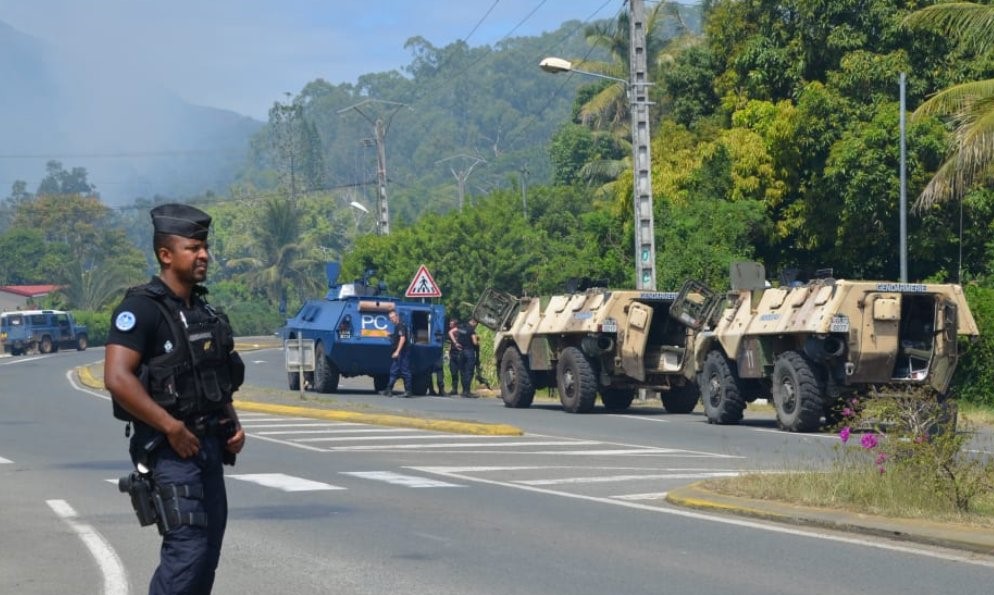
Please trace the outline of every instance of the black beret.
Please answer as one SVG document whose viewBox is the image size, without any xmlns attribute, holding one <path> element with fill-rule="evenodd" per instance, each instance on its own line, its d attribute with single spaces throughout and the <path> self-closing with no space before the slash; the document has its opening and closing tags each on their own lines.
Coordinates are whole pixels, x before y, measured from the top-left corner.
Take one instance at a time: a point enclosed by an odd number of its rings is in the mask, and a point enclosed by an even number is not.
<svg viewBox="0 0 994 595">
<path fill-rule="evenodd" d="M 194 207 L 182 204 L 171 203 L 157 206 L 150 211 L 155 232 L 200 240 L 207 240 L 211 218 L 208 214 Z"/>
</svg>

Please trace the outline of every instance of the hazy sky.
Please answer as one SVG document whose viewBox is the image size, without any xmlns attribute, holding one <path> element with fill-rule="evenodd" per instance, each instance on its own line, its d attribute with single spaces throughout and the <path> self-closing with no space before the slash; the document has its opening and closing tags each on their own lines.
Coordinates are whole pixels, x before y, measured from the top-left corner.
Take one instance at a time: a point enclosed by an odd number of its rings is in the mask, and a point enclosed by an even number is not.
<svg viewBox="0 0 994 595">
<path fill-rule="evenodd" d="M 137 72 L 193 103 L 231 110 L 263 120 L 270 106 L 286 92 L 296 93 L 308 82 L 321 77 L 333 84 L 352 82 L 361 74 L 398 69 L 410 62 L 410 54 L 403 47 L 406 40 L 419 34 L 438 48 L 463 38 L 471 47 L 495 43 L 506 37 L 533 35 L 554 30 L 565 21 L 613 18 L 623 6 L 622 0 L 109 0 L 0 0 L 0 20 L 27 34 L 69 51 L 70 55 L 127 73 Z"/>
</svg>

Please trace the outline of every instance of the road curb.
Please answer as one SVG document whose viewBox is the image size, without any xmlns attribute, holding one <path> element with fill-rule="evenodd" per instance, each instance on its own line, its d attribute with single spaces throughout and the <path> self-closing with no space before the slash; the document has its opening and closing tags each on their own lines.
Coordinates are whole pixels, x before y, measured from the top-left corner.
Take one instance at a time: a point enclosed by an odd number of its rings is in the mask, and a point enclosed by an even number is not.
<svg viewBox="0 0 994 595">
<path fill-rule="evenodd" d="M 807 526 L 892 539 L 989 555 L 994 554 L 994 531 L 988 528 L 933 522 L 927 520 L 891 518 L 832 509 L 813 508 L 781 502 L 737 497 L 713 492 L 698 482 L 669 491 L 666 496 L 666 502 L 680 507 L 735 515 L 787 524 Z"/>
</svg>

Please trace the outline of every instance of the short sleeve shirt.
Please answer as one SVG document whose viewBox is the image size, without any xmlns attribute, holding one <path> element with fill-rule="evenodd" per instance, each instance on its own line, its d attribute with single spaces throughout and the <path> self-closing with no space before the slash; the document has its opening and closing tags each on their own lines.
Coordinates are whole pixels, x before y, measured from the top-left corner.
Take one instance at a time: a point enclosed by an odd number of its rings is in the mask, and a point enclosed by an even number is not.
<svg viewBox="0 0 994 595">
<path fill-rule="evenodd" d="M 391 345 L 393 349 L 396 349 L 401 337 L 405 337 L 407 339 L 402 350 L 405 351 L 410 348 L 410 338 L 408 334 L 408 330 L 406 325 L 403 321 L 399 321 L 395 324 L 393 332 L 391 335 Z"/>
<path fill-rule="evenodd" d="M 142 361 L 145 362 L 155 356 L 170 352 L 175 348 L 176 339 L 173 335 L 168 323 L 159 307 L 151 297 L 133 295 L 125 297 L 113 312 L 107 343 L 123 346 L 142 354 Z M 158 277 L 153 277 L 151 283 L 160 285 L 170 291 Z"/>
</svg>

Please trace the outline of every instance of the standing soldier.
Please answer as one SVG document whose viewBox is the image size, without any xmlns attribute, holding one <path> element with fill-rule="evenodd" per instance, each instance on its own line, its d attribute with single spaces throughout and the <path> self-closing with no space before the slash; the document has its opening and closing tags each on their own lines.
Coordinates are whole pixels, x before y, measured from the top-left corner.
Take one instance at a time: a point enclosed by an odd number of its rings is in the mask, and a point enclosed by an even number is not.
<svg viewBox="0 0 994 595">
<path fill-rule="evenodd" d="M 462 381 L 462 397 L 469 398 L 476 396 L 471 391 L 471 385 L 475 370 L 479 349 L 479 340 L 475 330 L 478 322 L 472 317 L 466 325 L 461 326 L 458 331 L 458 339 L 461 347 L 460 351 L 462 360 L 461 368 L 460 372 Z"/>
<path fill-rule="evenodd" d="M 410 369 L 410 349 L 408 328 L 406 324 L 402 322 L 396 310 L 391 310 L 388 315 L 390 322 L 395 326 L 391 335 L 392 359 L 387 387 L 381 394 L 392 397 L 394 385 L 399 377 L 403 379 L 404 389 L 403 397 L 411 397 L 411 391 L 412 375 Z"/>
<path fill-rule="evenodd" d="M 211 217 L 197 208 L 179 204 L 164 204 L 151 210 L 154 231 L 153 246 L 161 271 L 149 283 L 130 289 L 114 312 L 106 348 L 104 382 L 113 399 L 115 416 L 135 424 L 129 453 L 139 472 L 119 484 L 130 493 L 142 524 L 157 523 L 162 539 L 159 564 L 148 587 L 151 594 L 211 592 L 218 565 L 228 512 L 222 464 L 234 464 L 235 455 L 243 449 L 245 437 L 232 404 L 232 395 L 244 378 L 244 365 L 234 348 L 233 333 L 226 316 L 205 302 L 206 289 L 201 284 L 206 278 L 209 256 L 207 239 Z M 149 515 L 137 505 L 145 498 L 155 501 L 157 514 Z"/>
<path fill-rule="evenodd" d="M 462 366 L 461 345 L 458 338 L 460 328 L 458 319 L 452 318 L 449 322 L 449 328 L 447 334 L 449 345 L 449 366 L 452 384 L 452 390 L 451 395 L 454 396 L 459 393 L 459 377 Z"/>
</svg>

